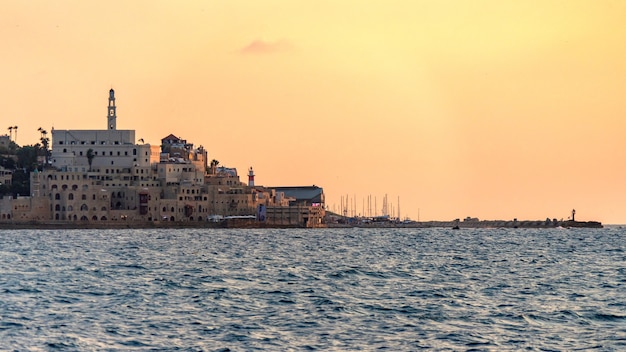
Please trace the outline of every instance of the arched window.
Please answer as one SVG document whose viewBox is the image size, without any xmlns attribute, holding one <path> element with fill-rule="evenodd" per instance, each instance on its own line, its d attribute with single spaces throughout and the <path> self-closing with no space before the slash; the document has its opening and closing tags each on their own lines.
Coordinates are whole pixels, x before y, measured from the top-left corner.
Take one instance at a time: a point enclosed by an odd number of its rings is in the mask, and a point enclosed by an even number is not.
<svg viewBox="0 0 626 352">
<path fill-rule="evenodd" d="M 69 211 L 73 211 L 73 207 L 70 205 L 68 205 L 67 210 Z"/>
<path fill-rule="evenodd" d="M 86 204 L 82 204 L 80 210 L 82 211 L 86 211 L 88 210 L 88 206 Z"/>
<path fill-rule="evenodd" d="M 92 218 L 92 220 L 97 221 L 98 219 L 98 217 L 94 215 Z"/>
<path fill-rule="evenodd" d="M 55 211 L 60 211 L 60 206 L 61 205 L 57 204 L 55 206 Z"/>
<path fill-rule="evenodd" d="M 81 198 L 82 200 L 86 200 L 87 198 L 86 194 L 82 194 Z"/>
<path fill-rule="evenodd" d="M 68 196 L 68 200 L 73 200 L 74 198 L 73 193 L 69 193 Z"/>
<path fill-rule="evenodd" d="M 61 194 L 57 193 L 55 195 L 55 200 L 60 200 L 60 195 Z"/>
</svg>

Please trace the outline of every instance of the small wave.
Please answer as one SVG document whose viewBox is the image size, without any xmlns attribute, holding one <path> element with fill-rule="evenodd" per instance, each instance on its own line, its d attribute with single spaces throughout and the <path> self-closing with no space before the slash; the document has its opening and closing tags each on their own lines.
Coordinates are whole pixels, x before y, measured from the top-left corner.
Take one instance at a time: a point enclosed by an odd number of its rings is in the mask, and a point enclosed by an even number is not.
<svg viewBox="0 0 626 352">
<path fill-rule="evenodd" d="M 78 347 L 74 344 L 67 343 L 61 342 L 49 342 L 45 345 L 48 347 L 52 349 L 59 350 L 63 350 L 72 349 Z"/>
<path fill-rule="evenodd" d="M 626 322 L 626 315 L 610 314 L 597 313 L 592 315 L 589 318 L 595 321 L 606 322 Z"/>
<path fill-rule="evenodd" d="M 24 324 L 19 323 L 11 321 L 0 321 L 0 330 L 4 330 L 20 328 L 24 327 Z"/>
</svg>

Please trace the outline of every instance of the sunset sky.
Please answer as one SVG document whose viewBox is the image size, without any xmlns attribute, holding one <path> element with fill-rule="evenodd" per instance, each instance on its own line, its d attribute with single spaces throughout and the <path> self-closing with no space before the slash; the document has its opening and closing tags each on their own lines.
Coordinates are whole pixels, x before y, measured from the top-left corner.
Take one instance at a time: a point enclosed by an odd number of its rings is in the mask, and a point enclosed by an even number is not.
<svg viewBox="0 0 626 352">
<path fill-rule="evenodd" d="M 117 129 L 136 129 L 136 137 L 154 145 L 171 133 L 208 150 L 209 158 L 238 169 L 243 181 L 248 168 L 254 166 L 257 184 L 269 186 L 316 185 L 324 188 L 329 209 L 339 210 L 342 198 L 348 196 L 360 215 L 370 194 L 380 210 L 385 193 L 397 214 L 397 202 L 400 197 L 400 216 L 423 220 L 449 220 L 470 216 L 485 219 L 524 219 L 567 218 L 574 207 L 578 219 L 626 224 L 626 1 L 409 0 L 405 1 L 336 0 L 94 1 L 6 1 L 0 5 L 0 37 L 2 44 L 0 133 L 9 133 L 6 127 L 18 125 L 17 143 L 22 145 L 38 143 L 38 129 L 106 129 L 108 89 L 116 89 Z"/>
</svg>

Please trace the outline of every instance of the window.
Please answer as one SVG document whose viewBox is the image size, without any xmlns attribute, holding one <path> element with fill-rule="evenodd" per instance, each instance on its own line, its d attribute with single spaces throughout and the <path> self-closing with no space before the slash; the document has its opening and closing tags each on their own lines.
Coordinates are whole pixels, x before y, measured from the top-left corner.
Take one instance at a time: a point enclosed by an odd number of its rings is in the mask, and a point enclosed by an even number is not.
<svg viewBox="0 0 626 352">
<path fill-rule="evenodd" d="M 86 200 L 87 198 L 87 197 L 84 193 L 81 197 L 82 200 Z"/>
</svg>

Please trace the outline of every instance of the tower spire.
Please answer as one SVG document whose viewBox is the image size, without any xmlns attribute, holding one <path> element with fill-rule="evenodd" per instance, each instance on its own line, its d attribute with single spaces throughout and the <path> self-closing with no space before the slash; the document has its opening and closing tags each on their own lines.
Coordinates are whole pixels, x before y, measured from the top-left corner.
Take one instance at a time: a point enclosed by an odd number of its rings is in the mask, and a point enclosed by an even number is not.
<svg viewBox="0 0 626 352">
<path fill-rule="evenodd" d="M 255 186 L 254 181 L 254 172 L 252 167 L 249 168 L 248 181 L 248 185 L 252 187 Z"/>
<path fill-rule="evenodd" d="M 114 130 L 116 129 L 116 110 L 115 101 L 114 90 L 111 88 L 109 92 L 108 114 L 107 115 L 107 129 Z"/>
</svg>

